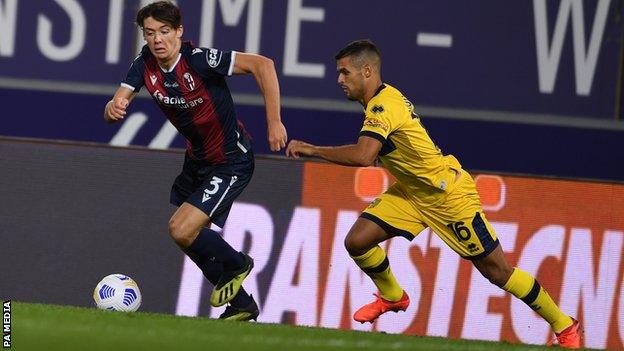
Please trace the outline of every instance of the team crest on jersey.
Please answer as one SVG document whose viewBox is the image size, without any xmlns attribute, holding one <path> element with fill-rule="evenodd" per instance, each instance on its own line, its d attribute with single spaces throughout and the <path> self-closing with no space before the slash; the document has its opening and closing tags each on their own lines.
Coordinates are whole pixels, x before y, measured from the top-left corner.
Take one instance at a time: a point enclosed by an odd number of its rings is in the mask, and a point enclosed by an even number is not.
<svg viewBox="0 0 624 351">
<path fill-rule="evenodd" d="M 385 131 L 386 132 L 388 132 L 389 128 L 389 126 L 384 122 L 378 119 L 372 118 L 370 118 L 365 120 L 364 125 L 370 127 L 375 128 L 379 128 Z"/>
<path fill-rule="evenodd" d="M 193 91 L 195 87 L 195 83 L 193 78 L 191 74 L 187 72 L 183 75 L 183 76 L 186 87 L 191 91 Z"/>
</svg>

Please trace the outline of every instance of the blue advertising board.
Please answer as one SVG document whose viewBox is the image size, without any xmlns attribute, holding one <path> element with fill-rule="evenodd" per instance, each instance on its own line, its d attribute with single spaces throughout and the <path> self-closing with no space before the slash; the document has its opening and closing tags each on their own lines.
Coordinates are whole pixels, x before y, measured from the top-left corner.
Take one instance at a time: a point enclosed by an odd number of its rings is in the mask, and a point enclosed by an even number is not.
<svg viewBox="0 0 624 351">
<path fill-rule="evenodd" d="M 202 46 L 260 53 L 275 60 L 284 96 L 338 100 L 343 98 L 336 84 L 334 54 L 347 43 L 355 39 L 369 38 L 375 41 L 382 51 L 384 80 L 400 88 L 417 105 L 578 116 L 606 119 L 615 119 L 620 99 L 617 92 L 623 22 L 618 15 L 620 2 L 613 0 L 581 1 L 562 0 L 502 1 L 399 0 L 391 2 L 345 0 L 341 1 L 301 0 L 180 0 L 186 38 Z M 84 0 L 1 0 L 0 5 L 0 77 L 103 84 L 118 84 L 143 42 L 133 21 L 137 8 L 150 1 L 126 0 L 90 1 Z M 254 80 L 235 79 L 230 82 L 234 92 L 259 94 Z"/>
<path fill-rule="evenodd" d="M 371 38 L 383 52 L 383 80 L 398 87 L 417 107 L 432 136 L 445 152 L 456 154 L 468 169 L 624 181 L 624 122 L 622 118 L 622 47 L 624 26 L 620 15 L 622 3 L 614 0 L 449 1 L 443 0 L 376 2 L 371 1 L 271 0 L 179 0 L 184 26 L 184 38 L 202 46 L 259 53 L 274 59 L 281 86 L 283 120 L 291 137 L 329 146 L 354 142 L 361 125 L 361 105 L 347 101 L 336 83 L 334 54 L 353 39 Z M 141 35 L 133 21 L 138 8 L 150 0 L 0 0 L 0 99 L 3 103 L 0 135 L 98 142 L 121 146 L 140 145 L 155 148 L 184 147 L 184 142 L 146 94 L 135 99 L 123 124 L 105 125 L 102 119 L 102 111 L 143 44 Z M 228 82 L 234 95 L 238 115 L 256 140 L 255 148 L 258 153 L 268 153 L 262 98 L 252 77 L 231 77 Z"/>
</svg>

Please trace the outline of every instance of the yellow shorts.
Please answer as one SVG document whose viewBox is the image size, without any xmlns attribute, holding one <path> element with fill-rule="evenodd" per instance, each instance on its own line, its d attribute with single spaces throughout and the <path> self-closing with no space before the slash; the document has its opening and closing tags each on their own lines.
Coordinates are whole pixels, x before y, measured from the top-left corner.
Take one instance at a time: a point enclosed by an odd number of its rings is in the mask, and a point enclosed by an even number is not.
<svg viewBox="0 0 624 351">
<path fill-rule="evenodd" d="M 370 204 L 360 216 L 376 223 L 389 234 L 395 236 L 402 236 L 411 240 L 428 226 L 452 249 L 464 258 L 471 259 L 484 257 L 499 245 L 496 234 L 484 215 L 474 181 L 468 172 L 462 170 L 455 186 L 442 203 L 426 207 L 417 204 L 400 188 L 399 184 L 392 185 L 389 189 Z"/>
</svg>

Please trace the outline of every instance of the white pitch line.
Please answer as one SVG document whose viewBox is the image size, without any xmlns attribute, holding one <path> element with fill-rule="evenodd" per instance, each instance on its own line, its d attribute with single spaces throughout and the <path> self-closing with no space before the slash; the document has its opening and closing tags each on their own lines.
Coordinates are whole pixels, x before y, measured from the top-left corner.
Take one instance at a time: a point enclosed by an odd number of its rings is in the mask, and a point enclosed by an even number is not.
<svg viewBox="0 0 624 351">
<path fill-rule="evenodd" d="M 421 32 L 417 34 L 417 45 L 422 46 L 440 47 L 449 48 L 452 46 L 452 37 L 450 34 L 430 33 Z"/>
</svg>

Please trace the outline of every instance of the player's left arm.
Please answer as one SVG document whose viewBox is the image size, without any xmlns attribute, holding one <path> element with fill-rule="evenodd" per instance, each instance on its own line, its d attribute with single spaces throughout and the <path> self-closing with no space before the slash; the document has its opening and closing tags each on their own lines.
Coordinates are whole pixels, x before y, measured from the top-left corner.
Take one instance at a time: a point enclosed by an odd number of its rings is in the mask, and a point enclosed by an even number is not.
<svg viewBox="0 0 624 351">
<path fill-rule="evenodd" d="M 287 137 L 287 133 L 285 128 L 281 121 L 280 110 L 280 91 L 278 79 L 273 60 L 260 55 L 236 52 L 233 73 L 236 74 L 247 74 L 251 73 L 254 77 L 263 95 L 265 104 L 267 123 L 268 142 L 272 151 L 277 151 L 286 146 Z"/>
<path fill-rule="evenodd" d="M 364 167 L 373 165 L 382 146 L 382 142 L 372 137 L 363 135 L 358 138 L 357 144 L 345 145 L 344 146 L 330 147 L 317 146 L 296 140 L 291 140 L 286 150 L 286 155 L 295 158 L 302 156 L 306 156 L 319 157 L 336 164 L 347 166 Z"/>
</svg>

